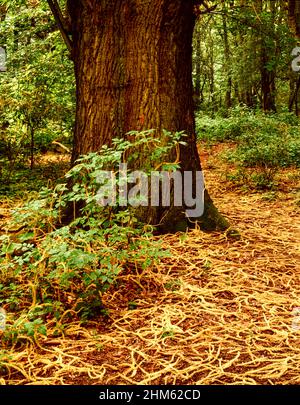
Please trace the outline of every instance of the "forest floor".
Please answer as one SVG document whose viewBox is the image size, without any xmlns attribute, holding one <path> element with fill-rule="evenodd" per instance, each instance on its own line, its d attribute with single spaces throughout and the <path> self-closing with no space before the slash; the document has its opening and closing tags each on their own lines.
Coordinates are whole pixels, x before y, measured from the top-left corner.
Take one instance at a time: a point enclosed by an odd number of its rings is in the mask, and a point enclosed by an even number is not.
<svg viewBox="0 0 300 405">
<path fill-rule="evenodd" d="M 220 145 L 204 149 L 202 155 L 207 186 L 220 210 L 230 221 L 233 228 L 239 231 L 240 237 L 232 233 L 203 233 L 196 229 L 185 234 L 167 235 L 161 237 L 163 248 L 171 253 L 158 265 L 139 274 L 125 274 L 120 277 L 118 288 L 111 289 L 104 295 L 103 300 L 109 315 L 108 321 L 103 318 L 97 319 L 85 326 L 72 322 L 65 328 L 63 337 L 53 338 L 41 337 L 35 346 L 31 342 L 5 351 L 7 373 L 0 376 L 2 384 L 253 384 L 300 384 L 300 250 L 299 203 L 296 192 L 299 188 L 299 174 L 294 170 L 281 170 L 278 189 L 274 192 L 261 192 L 237 188 L 224 178 L 224 173 L 230 169 L 219 160 Z"/>
</svg>

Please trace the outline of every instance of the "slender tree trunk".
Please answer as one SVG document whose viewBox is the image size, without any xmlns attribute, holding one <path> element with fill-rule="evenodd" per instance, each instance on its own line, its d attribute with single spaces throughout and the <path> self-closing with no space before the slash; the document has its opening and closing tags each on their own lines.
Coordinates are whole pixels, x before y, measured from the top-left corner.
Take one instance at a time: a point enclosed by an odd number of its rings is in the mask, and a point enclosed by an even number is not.
<svg viewBox="0 0 300 405">
<path fill-rule="evenodd" d="M 184 131 L 188 136 L 188 145 L 180 149 L 181 171 L 200 171 L 201 167 L 196 145 L 194 115 L 192 75 L 192 38 L 194 26 L 193 2 L 180 0 L 114 0 L 74 0 L 69 2 L 69 7 L 72 23 L 75 71 L 77 91 L 77 105 L 74 141 L 73 162 L 82 154 L 99 150 L 103 144 L 109 145 L 113 137 L 122 137 L 131 130 L 156 129 L 156 136 L 160 136 L 163 129 L 170 131 Z M 185 228 L 188 222 L 182 210 L 177 207 L 144 207 L 139 212 L 140 220 L 154 224 L 160 223 L 163 230 L 172 231 Z M 204 215 L 199 219 L 204 229 L 226 228 L 228 224 L 219 214 L 206 191 Z M 135 168 L 142 169 L 146 156 L 141 155 L 135 164 Z"/>
<path fill-rule="evenodd" d="M 275 45 L 270 48 L 272 37 L 267 39 L 265 34 L 263 24 L 261 27 L 261 79 L 262 105 L 262 107 L 265 112 L 272 111 L 276 112 L 276 100 L 275 102 L 276 90 L 275 79 L 276 75 L 275 70 L 275 66 L 271 68 L 271 63 L 270 55 L 274 58 Z M 260 13 L 264 10 L 262 0 L 259 0 L 258 4 Z M 271 1 L 272 16 L 274 21 L 274 0 Z M 268 5 L 266 0 L 264 4 Z M 273 30 L 271 34 L 274 34 Z M 275 23 L 275 21 L 272 22 Z"/>
<path fill-rule="evenodd" d="M 296 85 L 295 98 L 295 114 L 298 116 L 300 116 L 300 79 L 299 77 Z"/>
<path fill-rule="evenodd" d="M 225 0 L 222 0 L 222 12 L 223 10 L 222 17 L 223 30 L 224 50 L 224 56 L 225 60 L 224 67 L 224 72 L 227 79 L 227 83 L 225 97 L 225 107 L 228 109 L 232 107 L 232 101 L 231 97 L 232 89 L 232 84 L 231 63 L 230 58 L 231 60 L 230 46 L 228 36 L 227 21 L 225 2 Z"/>
<path fill-rule="evenodd" d="M 299 74 L 294 72 L 290 68 L 289 77 L 290 86 L 289 105 L 289 111 L 293 113 L 293 110 L 298 117 L 300 114 L 300 79 Z"/>
<path fill-rule="evenodd" d="M 290 67 L 289 78 L 290 85 L 289 104 L 289 112 L 295 111 L 295 113 L 298 117 L 300 114 L 300 82 L 299 73 L 293 72 Z M 300 0 L 289 0 L 288 9 L 288 23 L 291 36 L 295 38 L 295 45 L 300 36 Z"/>
<path fill-rule="evenodd" d="M 214 116 L 215 112 L 217 112 L 218 108 L 215 91 L 215 65 L 214 44 L 214 39 L 211 30 L 209 30 L 207 40 L 208 40 L 208 44 L 207 44 L 210 49 L 210 51 L 208 57 L 208 67 L 207 67 L 209 78 L 209 86 L 210 100 L 209 100 L 212 110 L 212 116 Z"/>
<path fill-rule="evenodd" d="M 34 127 L 31 123 L 29 126 L 30 142 L 30 169 L 33 170 L 34 166 L 34 152 L 35 142 L 34 131 L 35 133 Z"/>
<path fill-rule="evenodd" d="M 276 112 L 275 93 L 276 95 L 275 78 L 274 73 L 269 71 L 267 67 L 268 59 L 267 52 L 265 47 L 262 48 L 261 69 L 261 81 L 262 99 L 263 103 L 262 107 L 265 112 L 272 111 Z"/>
<path fill-rule="evenodd" d="M 196 106 L 198 107 L 203 101 L 203 90 L 202 79 L 205 84 L 205 81 L 203 77 L 201 77 L 201 61 L 202 57 L 201 44 L 200 30 L 196 28 L 194 34 L 194 59 L 193 57 L 194 65 L 194 72 L 195 76 L 194 83 L 194 101 Z"/>
<path fill-rule="evenodd" d="M 288 23 L 291 31 L 296 38 L 300 38 L 300 1 L 298 0 L 289 0 L 288 3 Z"/>
</svg>

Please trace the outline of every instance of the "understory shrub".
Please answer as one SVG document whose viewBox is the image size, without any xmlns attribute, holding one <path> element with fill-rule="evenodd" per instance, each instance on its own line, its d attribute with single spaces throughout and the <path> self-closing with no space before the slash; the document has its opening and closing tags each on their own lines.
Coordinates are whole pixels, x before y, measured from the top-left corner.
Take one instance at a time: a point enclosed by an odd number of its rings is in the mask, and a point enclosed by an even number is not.
<svg viewBox="0 0 300 405">
<path fill-rule="evenodd" d="M 199 114 L 196 120 L 198 139 L 207 142 L 209 145 L 222 142 L 230 142 L 235 144 L 235 147 L 226 151 L 222 156 L 227 162 L 234 164 L 237 168 L 236 174 L 230 175 L 230 180 L 236 180 L 241 183 L 246 182 L 249 177 L 249 171 L 251 182 L 258 188 L 272 188 L 274 185 L 274 179 L 280 168 L 296 166 L 294 167 L 300 167 L 300 121 L 293 113 L 268 114 L 264 114 L 260 112 L 256 112 L 244 107 L 235 107 L 231 112 L 227 118 L 219 117 L 213 119 L 209 117 Z"/>
<path fill-rule="evenodd" d="M 130 159 L 135 159 L 134 150 L 149 149 L 149 164 L 164 156 L 172 148 L 181 141 L 182 133 L 172 135 L 167 132 L 164 140 L 153 139 L 151 130 L 140 133 L 131 133 L 132 141 L 115 139 L 111 148 L 104 146 L 99 153 L 91 153 L 80 158 L 77 163 L 65 176 L 65 181 L 54 188 L 45 188 L 40 191 L 39 196 L 26 205 L 14 210 L 12 228 L 15 232 L 0 236 L 1 247 L 0 254 L 0 306 L 13 313 L 10 328 L 5 332 L 9 339 L 16 339 L 21 334 L 46 333 L 45 324 L 51 320 L 57 325 L 56 332 L 59 333 L 62 316 L 65 323 L 71 318 L 78 317 L 86 319 L 105 312 L 102 303 L 102 294 L 115 283 L 119 274 L 124 271 L 141 271 L 152 266 L 168 253 L 161 250 L 160 244 L 151 239 L 153 228 L 138 222 L 132 209 L 121 207 L 119 199 L 115 206 L 102 206 L 98 204 L 99 176 L 105 168 L 117 172 L 119 165 L 126 152 Z M 64 223 L 64 211 L 71 208 L 77 213 L 68 223 Z M 172 164 L 168 164 L 168 170 L 172 170 Z M 179 166 L 174 163 L 173 170 Z"/>
</svg>

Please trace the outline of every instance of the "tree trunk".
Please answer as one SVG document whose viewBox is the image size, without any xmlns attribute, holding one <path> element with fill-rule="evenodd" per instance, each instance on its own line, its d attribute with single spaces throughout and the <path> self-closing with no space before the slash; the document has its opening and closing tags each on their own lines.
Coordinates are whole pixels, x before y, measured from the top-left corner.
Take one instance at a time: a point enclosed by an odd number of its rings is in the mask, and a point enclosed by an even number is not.
<svg viewBox="0 0 300 405">
<path fill-rule="evenodd" d="M 276 112 L 275 94 L 276 94 L 275 80 L 275 76 L 273 71 L 269 71 L 267 67 L 268 59 L 266 48 L 263 45 L 262 49 L 261 62 L 261 80 L 262 102 L 263 102 L 262 106 L 264 111 L 267 112 L 271 111 Z"/>
<path fill-rule="evenodd" d="M 183 130 L 188 136 L 188 145 L 180 150 L 181 171 L 200 171 L 201 167 L 196 145 L 194 117 L 192 75 L 192 37 L 194 25 L 193 1 L 170 0 L 74 0 L 69 2 L 69 10 L 72 22 L 73 52 L 77 91 L 77 103 L 73 158 L 73 162 L 81 155 L 93 151 L 97 151 L 105 144 L 109 145 L 113 137 L 124 137 L 127 132 L 132 130 L 155 129 L 159 137 L 163 129 L 174 132 Z M 138 213 L 139 218 L 145 222 L 160 224 L 163 231 L 172 231 L 185 228 L 188 222 L 182 210 L 177 207 L 144 207 Z M 205 213 L 199 220 L 205 229 L 226 228 L 229 224 L 220 216 L 206 191 L 205 198 Z M 146 156 L 141 155 L 134 168 L 142 169 Z"/>
<path fill-rule="evenodd" d="M 231 62 L 231 56 L 229 40 L 228 36 L 227 19 L 226 11 L 225 0 L 221 0 L 222 6 L 222 21 L 223 29 L 224 51 L 224 60 L 225 58 L 224 67 L 224 71 L 227 82 L 225 97 L 225 105 L 226 109 L 230 109 L 232 106 L 232 101 L 231 97 L 232 89 L 232 85 Z"/>
<path fill-rule="evenodd" d="M 298 117 L 300 114 L 300 80 L 299 73 L 293 72 L 290 67 L 289 78 L 290 84 L 289 107 L 289 112 L 295 111 L 295 113 Z M 289 0 L 288 9 L 288 22 L 289 28 L 291 35 L 295 40 L 295 47 L 297 42 L 300 37 L 300 1 Z"/>
<path fill-rule="evenodd" d="M 299 74 L 294 72 L 290 68 L 289 77 L 290 90 L 289 101 L 289 111 L 293 113 L 293 110 L 298 117 L 300 114 L 300 79 Z"/>
<path fill-rule="evenodd" d="M 270 38 L 266 36 L 266 32 L 264 32 L 264 27 L 261 23 L 261 31 L 260 35 L 261 45 L 261 63 L 260 67 L 261 73 L 261 85 L 262 103 L 262 107 L 265 112 L 272 111 L 276 112 L 276 103 L 275 98 L 276 94 L 276 90 L 275 77 L 276 79 L 275 65 L 271 67 L 271 63 L 274 62 L 275 53 L 274 34 L 275 17 L 274 16 L 275 10 L 274 5 L 274 1 L 270 3 L 271 7 L 273 25 L 270 29 Z M 262 0 L 259 0 L 258 4 L 260 13 L 264 12 L 264 6 L 267 7 L 269 2 L 265 1 L 263 5 Z"/>
<path fill-rule="evenodd" d="M 293 34 L 293 36 L 299 39 L 300 37 L 300 1 L 298 0 L 289 0 L 288 3 L 288 22 L 290 29 Z"/>
<path fill-rule="evenodd" d="M 203 101 L 203 90 L 205 83 L 205 77 L 203 77 L 203 72 L 201 72 L 201 59 L 202 59 L 201 40 L 200 31 L 196 24 L 196 26 L 194 34 L 194 56 L 193 60 L 194 64 L 194 76 L 195 74 L 194 83 L 194 103 L 196 107 L 199 107 L 200 105 Z M 203 80 L 203 85 L 202 83 Z"/>
</svg>

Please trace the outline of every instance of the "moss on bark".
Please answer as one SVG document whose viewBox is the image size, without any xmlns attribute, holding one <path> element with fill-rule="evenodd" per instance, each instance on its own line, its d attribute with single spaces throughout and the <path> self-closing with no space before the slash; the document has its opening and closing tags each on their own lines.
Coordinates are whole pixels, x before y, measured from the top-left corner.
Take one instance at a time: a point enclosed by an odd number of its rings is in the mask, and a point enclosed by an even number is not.
<svg viewBox="0 0 300 405">
<path fill-rule="evenodd" d="M 206 189 L 205 191 L 205 203 L 204 212 L 202 216 L 198 218 L 194 218 L 190 220 L 187 218 L 182 207 L 172 207 L 164 211 L 162 215 L 157 212 L 155 216 L 157 219 L 160 215 L 160 222 L 157 227 L 158 233 L 168 233 L 185 232 L 186 230 L 195 228 L 196 224 L 200 225 L 200 229 L 207 232 L 214 231 L 225 231 L 231 226 L 228 220 L 222 216 L 214 204 Z M 138 209 L 136 213 L 140 220 L 145 223 L 149 222 L 149 208 Z M 157 207 L 151 209 L 153 215 L 153 210 L 156 211 L 161 209 Z M 155 226 L 155 221 L 151 223 Z"/>
</svg>

